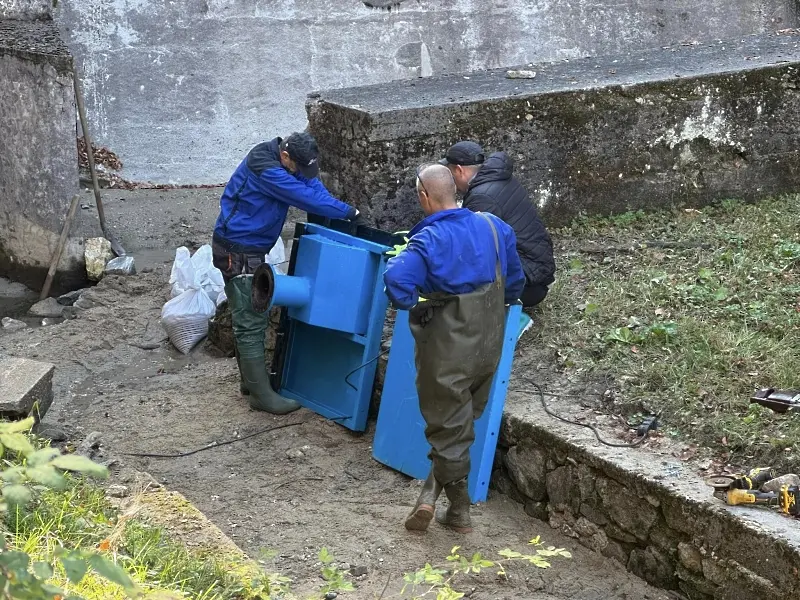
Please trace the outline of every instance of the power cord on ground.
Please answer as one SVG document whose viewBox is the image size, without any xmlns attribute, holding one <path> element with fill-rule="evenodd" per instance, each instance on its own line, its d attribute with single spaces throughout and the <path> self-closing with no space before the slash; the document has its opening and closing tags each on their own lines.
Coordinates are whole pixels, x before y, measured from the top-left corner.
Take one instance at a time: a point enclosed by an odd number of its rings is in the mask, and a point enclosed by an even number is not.
<svg viewBox="0 0 800 600">
<path fill-rule="evenodd" d="M 220 442 L 213 442 L 201 448 L 181 453 L 169 454 L 145 453 L 122 453 L 126 456 L 157 458 L 179 458 L 193 455 L 197 453 L 231 444 L 273 431 L 303 424 L 307 421 L 299 421 L 265 428 L 250 434 Z"/>
<path fill-rule="evenodd" d="M 639 446 L 649 437 L 649 432 L 657 427 L 657 420 L 661 413 L 659 412 L 654 418 L 646 420 L 647 426 L 640 438 L 633 442 L 629 443 L 621 443 L 609 442 L 603 439 L 594 425 L 583 423 L 565 418 L 553 412 L 546 404 L 545 399 L 545 395 L 559 397 L 559 394 L 546 394 L 538 383 L 529 378 L 522 378 L 524 382 L 534 388 L 538 393 L 542 407 L 547 414 L 552 417 L 565 423 L 589 429 L 593 432 L 599 443 L 609 447 L 620 448 L 634 448 Z M 530 390 L 515 389 L 514 391 L 525 393 Z"/>
</svg>

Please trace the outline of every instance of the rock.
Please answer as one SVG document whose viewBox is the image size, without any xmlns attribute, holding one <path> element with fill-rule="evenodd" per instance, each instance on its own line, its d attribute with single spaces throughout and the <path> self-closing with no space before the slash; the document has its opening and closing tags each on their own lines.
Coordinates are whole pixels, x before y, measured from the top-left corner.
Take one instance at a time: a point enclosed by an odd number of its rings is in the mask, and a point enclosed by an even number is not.
<svg viewBox="0 0 800 600">
<path fill-rule="evenodd" d="M 3 277 L 0 277 L 0 297 L 7 298 L 24 298 L 33 297 L 36 293 L 24 285 L 20 283 L 12 281 Z"/>
<path fill-rule="evenodd" d="M 52 442 L 62 442 L 67 440 L 69 436 L 64 429 L 56 425 L 49 423 L 40 422 L 33 428 L 33 432 L 40 438 L 48 439 Z"/>
<path fill-rule="evenodd" d="M 800 477 L 796 474 L 786 474 L 768 482 L 761 487 L 764 492 L 779 492 L 783 486 L 800 486 Z"/>
<path fill-rule="evenodd" d="M 536 502 L 528 499 L 524 506 L 524 510 L 526 514 L 536 519 L 543 521 L 548 521 L 548 506 L 546 501 L 542 501 Z"/>
<path fill-rule="evenodd" d="M 548 491 L 547 485 L 546 460 L 545 452 L 535 449 L 521 447 L 517 445 L 509 449 L 504 460 L 510 477 L 522 494 L 534 501 L 544 500 Z"/>
<path fill-rule="evenodd" d="M 27 328 L 29 326 L 24 322 L 8 317 L 2 318 L 2 325 L 3 329 L 10 332 L 17 331 Z"/>
<path fill-rule="evenodd" d="M 304 457 L 304 456 L 303 452 L 298 449 L 290 449 L 285 452 L 288 459 L 296 459 Z"/>
<path fill-rule="evenodd" d="M 568 466 L 562 466 L 547 474 L 546 479 L 546 486 L 549 503 L 554 506 L 557 510 L 569 510 L 574 514 L 579 512 L 580 506 L 580 494 L 572 467 Z"/>
<path fill-rule="evenodd" d="M 82 296 L 74 303 L 74 307 L 83 310 L 89 309 L 95 306 L 95 303 L 89 298 Z"/>
<path fill-rule="evenodd" d="M 63 318 L 68 320 L 75 319 L 80 311 L 79 307 L 71 306 L 65 306 L 62 315 Z"/>
<path fill-rule="evenodd" d="M 88 288 L 84 288 L 72 291 L 65 294 L 57 298 L 58 303 L 67 306 L 71 306 L 75 304 L 75 303 Z"/>
<path fill-rule="evenodd" d="M 114 256 L 110 241 L 105 238 L 90 238 L 86 240 L 84 253 L 86 266 L 87 276 L 91 281 L 99 281 L 103 276 L 106 265 Z"/>
<path fill-rule="evenodd" d="M 675 588 L 677 584 L 675 573 L 675 567 L 671 560 L 666 556 L 652 547 L 649 547 L 643 550 L 639 548 L 634 548 L 631 552 L 628 564 L 628 569 L 635 575 L 643 579 L 652 585 L 660 588 L 671 589 Z"/>
<path fill-rule="evenodd" d="M 695 573 L 702 573 L 703 568 L 702 561 L 702 556 L 698 549 L 691 545 L 685 542 L 680 542 L 677 547 L 678 551 L 678 557 L 681 564 L 687 569 Z"/>
<path fill-rule="evenodd" d="M 0 360 L 0 410 L 0 415 L 7 418 L 21 419 L 33 414 L 40 418 L 45 415 L 53 400 L 52 380 L 55 369 L 54 365 L 22 358 L 5 358 Z"/>
<path fill-rule="evenodd" d="M 111 497 L 118 498 L 123 498 L 129 496 L 129 490 L 127 486 L 119 484 L 113 484 L 108 486 L 106 490 L 106 494 Z"/>
<path fill-rule="evenodd" d="M 113 259 L 108 262 L 105 267 L 105 275 L 136 275 L 135 261 L 133 256 L 122 256 Z"/>
<path fill-rule="evenodd" d="M 627 565 L 629 560 L 629 554 L 624 545 L 614 540 L 607 539 L 607 544 L 601 551 L 602 555 L 615 560 L 624 565 Z"/>
<path fill-rule="evenodd" d="M 352 566 L 350 569 L 350 574 L 354 577 L 361 577 L 367 575 L 368 571 L 367 566 Z"/>
<path fill-rule="evenodd" d="M 48 318 L 50 317 L 42 319 L 41 324 L 43 327 L 46 326 L 57 324 L 60 322 L 59 319 L 55 318 Z"/>
<path fill-rule="evenodd" d="M 646 540 L 649 532 L 658 519 L 659 511 L 648 502 L 640 498 L 629 489 L 609 479 L 601 478 L 596 483 L 596 488 L 606 512 L 615 523 L 641 540 Z"/>
<path fill-rule="evenodd" d="M 29 314 L 39 317 L 59 318 L 63 315 L 64 306 L 58 303 L 58 301 L 54 298 L 48 298 L 36 303 L 29 310 Z"/>
<path fill-rule="evenodd" d="M 100 447 L 102 434 L 99 432 L 95 431 L 89 433 L 83 441 L 81 442 L 76 450 L 76 453 L 91 458 L 95 451 Z"/>
</svg>

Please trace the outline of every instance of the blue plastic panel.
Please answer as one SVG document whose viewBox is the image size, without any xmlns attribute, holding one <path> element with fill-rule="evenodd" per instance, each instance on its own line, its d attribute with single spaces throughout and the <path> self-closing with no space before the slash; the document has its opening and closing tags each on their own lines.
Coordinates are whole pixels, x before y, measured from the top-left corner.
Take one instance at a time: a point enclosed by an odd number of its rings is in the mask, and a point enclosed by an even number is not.
<svg viewBox="0 0 800 600">
<path fill-rule="evenodd" d="M 306 234 L 298 238 L 293 275 L 311 280 L 311 299 L 306 307 L 289 309 L 282 371 L 279 392 L 287 397 L 295 399 L 305 407 L 356 431 L 365 431 L 376 369 L 375 358 L 379 352 L 388 301 L 382 278 L 386 263 L 385 252 L 391 248 L 316 225 L 307 225 Z"/>
<path fill-rule="evenodd" d="M 414 340 L 409 327 L 407 311 L 398 311 L 395 323 L 373 446 L 373 457 L 379 462 L 416 479 L 426 479 L 430 471 L 431 465 L 428 455 L 430 447 L 424 435 L 425 423 L 420 411 L 416 387 L 416 371 L 414 359 Z M 468 482 L 470 496 L 473 503 L 486 501 L 503 410 L 518 335 L 521 305 L 508 306 L 505 328 L 504 345 L 497 371 L 493 381 L 487 406 L 482 416 L 475 424 L 475 441 L 471 449 L 471 469 Z"/>
<path fill-rule="evenodd" d="M 288 309 L 290 317 L 311 325 L 364 335 L 369 323 L 372 294 L 380 260 L 379 255 L 371 253 L 364 249 L 332 240 L 318 234 L 302 236 L 299 245 L 293 277 L 309 279 L 311 287 L 310 301 L 302 306 Z"/>
</svg>

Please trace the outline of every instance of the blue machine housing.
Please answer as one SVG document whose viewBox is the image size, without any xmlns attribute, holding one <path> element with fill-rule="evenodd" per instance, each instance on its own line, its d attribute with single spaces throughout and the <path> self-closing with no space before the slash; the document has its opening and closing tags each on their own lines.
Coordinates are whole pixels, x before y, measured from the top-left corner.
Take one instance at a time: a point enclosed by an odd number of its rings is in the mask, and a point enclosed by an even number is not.
<svg viewBox="0 0 800 600">
<path fill-rule="evenodd" d="M 396 238 L 377 230 L 361 227 L 354 231 L 341 222 L 328 223 L 328 227 L 314 223 L 297 225 L 287 276 L 274 273 L 272 305 L 284 307 L 273 362 L 273 387 L 283 395 L 295 399 L 304 406 L 355 431 L 365 431 L 388 301 L 382 279 L 387 259 L 386 254 Z"/>
<path fill-rule="evenodd" d="M 430 446 L 425 437 L 425 423 L 419 408 L 419 401 L 416 388 L 415 343 L 409 325 L 407 311 L 397 311 L 373 445 L 373 457 L 379 462 L 416 479 L 426 479 L 432 465 L 428 457 Z M 505 400 L 519 331 L 521 305 L 516 304 L 507 307 L 503 351 L 491 386 L 489 399 L 483 414 L 475 423 L 475 440 L 470 450 L 471 468 L 468 480 L 468 489 L 473 503 L 486 501 Z"/>
</svg>

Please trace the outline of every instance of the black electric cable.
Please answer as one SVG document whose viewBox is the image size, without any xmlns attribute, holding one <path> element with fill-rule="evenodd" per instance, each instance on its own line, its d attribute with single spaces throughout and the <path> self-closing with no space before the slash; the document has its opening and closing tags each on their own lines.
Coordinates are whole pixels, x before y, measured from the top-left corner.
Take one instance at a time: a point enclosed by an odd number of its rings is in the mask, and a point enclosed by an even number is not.
<svg viewBox="0 0 800 600">
<path fill-rule="evenodd" d="M 537 383 L 527 377 L 521 379 L 534 388 L 538 392 L 541 404 L 546 413 L 550 416 L 565 423 L 589 429 L 593 432 L 598 441 L 605 446 L 617 448 L 634 448 L 640 446 L 648 437 L 650 429 L 645 431 L 644 435 L 634 442 L 628 443 L 619 443 L 609 442 L 601 438 L 601 437 L 595 426 L 589 424 L 571 420 L 561 416 L 550 410 L 545 401 L 545 393 Z M 513 389 L 512 391 L 524 393 L 530 390 Z M 552 396 L 559 396 L 556 394 L 546 394 Z"/>
<path fill-rule="evenodd" d="M 377 355 L 373 358 L 360 365 L 351 371 L 345 376 L 344 381 L 354 390 L 358 391 L 358 389 L 349 381 L 349 377 L 361 369 L 372 363 L 376 361 L 390 350 L 390 348 L 386 348 L 388 349 L 383 350 Z"/>
<path fill-rule="evenodd" d="M 265 428 L 247 435 L 227 440 L 223 442 L 213 442 L 208 445 L 198 449 L 181 453 L 169 454 L 139 453 L 122 453 L 123 455 L 128 456 L 155 458 L 177 458 L 189 456 L 203 451 L 227 445 L 273 431 L 298 425 L 303 425 L 306 421 L 301 421 Z"/>
</svg>

